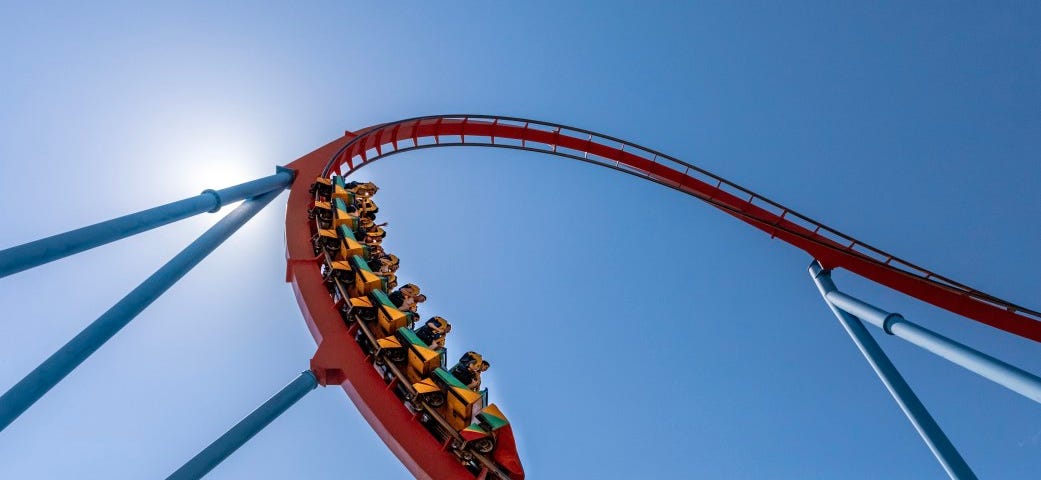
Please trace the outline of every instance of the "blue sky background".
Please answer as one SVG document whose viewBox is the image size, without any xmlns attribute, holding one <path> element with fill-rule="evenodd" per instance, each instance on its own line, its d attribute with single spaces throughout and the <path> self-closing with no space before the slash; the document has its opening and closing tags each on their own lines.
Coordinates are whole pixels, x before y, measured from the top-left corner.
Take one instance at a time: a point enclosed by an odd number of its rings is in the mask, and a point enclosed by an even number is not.
<svg viewBox="0 0 1041 480">
<path fill-rule="evenodd" d="M 755 2 L 688 5 L 600 2 L 562 6 L 558 2 L 355 5 L 180 2 L 163 6 L 130 2 L 0 4 L 0 248 L 264 175 L 348 130 L 415 115 L 464 112 L 515 115 L 559 122 L 622 137 L 695 163 L 870 243 L 980 289 L 1036 309 L 1041 307 L 1041 195 L 1041 6 L 1035 2 Z M 478 349 L 494 364 L 485 381 L 515 426 L 529 478 L 943 479 L 943 472 L 820 299 L 805 270 L 811 258 L 682 194 L 606 169 L 523 152 L 447 149 L 409 153 L 367 167 L 359 176 L 380 183 L 381 219 L 391 223 L 386 244 L 403 259 L 402 278 L 420 284 L 431 299 L 422 311 L 452 320 L 451 350 Z M 282 282 L 284 195 L 0 435 L 0 478 L 153 478 L 166 476 L 304 369 L 314 349 L 288 285 Z M 9 387 L 207 228 L 218 217 L 206 215 L 0 280 L 0 389 Z M 892 337 L 879 340 L 981 479 L 1033 479 L 1041 469 L 1041 407 Z M 212 478 L 404 478 L 408 475 L 337 388 L 313 392 L 210 474 Z M 998 333 L 844 274 L 835 275 L 840 287 L 1033 372 L 1041 372 L 1040 346 Z"/>
</svg>

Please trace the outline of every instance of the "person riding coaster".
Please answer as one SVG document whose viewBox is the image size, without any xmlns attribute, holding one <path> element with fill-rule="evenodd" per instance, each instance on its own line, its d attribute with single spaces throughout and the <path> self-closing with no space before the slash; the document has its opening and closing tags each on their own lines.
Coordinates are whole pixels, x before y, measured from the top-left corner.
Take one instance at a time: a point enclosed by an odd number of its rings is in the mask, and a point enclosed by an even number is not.
<svg viewBox="0 0 1041 480">
<path fill-rule="evenodd" d="M 415 330 L 415 333 L 418 338 L 428 345 L 434 345 L 439 339 L 443 347 L 444 338 L 451 330 L 451 325 L 443 318 L 439 316 L 434 316 L 427 320 L 424 325 Z"/>
<path fill-rule="evenodd" d="M 371 218 L 363 216 L 359 218 L 357 225 L 353 230 L 355 237 L 362 242 L 366 242 L 366 238 L 372 236 L 370 237 L 381 239 L 386 236 L 386 232 L 381 227 L 386 226 L 388 223 L 376 224 Z"/>
<path fill-rule="evenodd" d="M 481 355 L 476 352 L 469 351 L 462 356 L 457 364 L 452 367 L 449 372 L 457 379 L 473 391 L 479 391 L 481 381 L 480 374 L 490 369 L 490 363 L 484 360 Z"/>
<path fill-rule="evenodd" d="M 407 299 L 416 297 L 416 296 L 420 295 L 420 289 L 416 284 L 408 283 L 398 289 L 391 292 L 388 296 L 395 306 L 399 308 L 406 304 Z"/>
<path fill-rule="evenodd" d="M 382 254 L 378 255 L 372 255 L 368 261 L 369 268 L 375 271 L 381 271 L 385 269 L 392 272 L 396 272 L 400 265 L 398 257 L 392 254 Z"/>
<path fill-rule="evenodd" d="M 378 277 L 381 278 L 382 282 L 381 290 L 386 291 L 390 291 L 396 288 L 398 284 L 398 282 L 396 274 L 392 272 L 375 272 Z"/>
<path fill-rule="evenodd" d="M 391 262 L 385 258 L 371 259 L 367 261 L 368 267 L 379 275 L 395 274 L 399 268 L 399 264 Z"/>
<path fill-rule="evenodd" d="M 383 238 L 381 237 L 366 236 L 361 242 L 363 246 L 371 250 L 372 249 L 381 245 Z"/>
<path fill-rule="evenodd" d="M 345 184 L 343 177 L 339 176 L 334 176 L 331 178 L 318 177 L 311 188 L 311 194 L 317 193 L 323 200 L 336 199 L 342 199 L 349 204 L 354 204 L 360 200 L 370 199 L 378 190 L 377 186 L 370 182 L 359 182 L 353 181 Z"/>
<path fill-rule="evenodd" d="M 355 204 L 358 208 L 358 213 L 360 216 L 375 219 L 375 214 L 379 212 L 379 208 L 371 198 L 359 198 Z"/>
<path fill-rule="evenodd" d="M 380 243 L 386 236 L 386 231 L 381 227 L 386 225 L 386 223 L 377 225 L 373 229 L 366 231 L 366 241 L 371 242 Z"/>
<path fill-rule="evenodd" d="M 418 308 L 419 304 L 425 302 L 428 298 L 423 294 L 419 294 L 414 297 L 408 298 L 405 301 L 399 308 L 404 311 L 412 312 L 418 316 Z"/>
<path fill-rule="evenodd" d="M 353 181 L 345 184 L 345 188 L 355 194 L 362 197 L 369 198 L 375 195 L 379 189 L 377 185 L 371 182 L 361 182 Z"/>
</svg>

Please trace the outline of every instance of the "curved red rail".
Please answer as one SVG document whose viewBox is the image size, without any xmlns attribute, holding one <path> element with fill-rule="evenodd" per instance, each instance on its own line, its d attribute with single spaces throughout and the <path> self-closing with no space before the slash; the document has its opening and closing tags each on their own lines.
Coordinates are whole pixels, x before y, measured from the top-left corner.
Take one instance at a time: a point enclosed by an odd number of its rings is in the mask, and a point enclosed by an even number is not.
<svg viewBox="0 0 1041 480">
<path fill-rule="evenodd" d="M 478 146 L 519 149 L 556 155 L 596 164 L 641 177 L 694 196 L 763 231 L 810 254 L 828 268 L 842 268 L 883 285 L 962 316 L 1041 343 L 1041 314 L 976 290 L 880 250 L 711 173 L 667 155 L 616 138 L 562 125 L 515 118 L 474 115 L 444 115 L 408 119 L 369 127 L 344 136 L 287 165 L 299 173 L 291 191 L 287 213 L 287 281 L 291 281 L 309 327 L 320 347 L 311 363 L 323 384 L 342 384 L 363 415 L 409 470 L 419 478 L 465 478 L 469 474 L 429 436 L 387 388 L 351 340 L 322 283 L 317 259 L 313 258 L 307 212 L 311 197 L 307 188 L 316 176 L 337 173 L 344 176 L 383 157 L 412 150 L 446 146 Z"/>
</svg>

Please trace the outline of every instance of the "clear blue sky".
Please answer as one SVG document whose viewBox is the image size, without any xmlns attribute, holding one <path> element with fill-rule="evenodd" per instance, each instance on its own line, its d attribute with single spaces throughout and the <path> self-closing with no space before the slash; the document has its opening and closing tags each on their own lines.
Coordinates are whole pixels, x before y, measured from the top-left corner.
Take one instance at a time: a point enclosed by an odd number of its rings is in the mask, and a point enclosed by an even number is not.
<svg viewBox="0 0 1041 480">
<path fill-rule="evenodd" d="M 409 116 L 453 112 L 506 114 L 555 121 L 623 137 L 693 162 L 869 242 L 986 291 L 1033 308 L 1041 307 L 1041 87 L 1041 5 L 1025 2 L 920 2 L 714 3 L 683 7 L 597 2 L 564 7 L 555 2 L 378 5 L 313 2 L 213 7 L 210 2 L 0 5 L 0 248 L 263 175 L 350 129 Z M 381 218 L 390 222 L 387 245 L 402 258 L 402 279 L 420 284 L 431 299 L 424 311 L 453 321 L 452 350 L 478 349 L 494 363 L 485 382 L 515 425 L 529 478 L 943 479 L 943 472 L 821 301 L 805 270 L 811 258 L 684 195 L 605 169 L 532 154 L 471 149 L 416 152 L 378 163 L 360 173 L 380 184 Z M 283 196 L 0 435 L 0 478 L 153 478 L 166 476 L 306 367 L 314 347 L 283 276 Z M 207 215 L 0 280 L 0 387 L 5 390 L 215 221 Z M 892 338 L 879 339 L 982 479 L 1033 479 L 1041 469 L 1041 406 Z M 408 475 L 337 388 L 315 391 L 210 474 L 214 478 L 404 478 Z M 976 325 L 846 275 L 836 275 L 839 286 L 1036 373 L 1041 371 L 1041 347 Z"/>
</svg>

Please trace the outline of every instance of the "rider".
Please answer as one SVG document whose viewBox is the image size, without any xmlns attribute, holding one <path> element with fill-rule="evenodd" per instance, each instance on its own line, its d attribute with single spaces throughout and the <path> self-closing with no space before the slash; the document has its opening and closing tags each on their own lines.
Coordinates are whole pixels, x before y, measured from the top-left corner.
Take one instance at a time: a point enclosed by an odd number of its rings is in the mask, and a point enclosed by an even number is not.
<svg viewBox="0 0 1041 480">
<path fill-rule="evenodd" d="M 491 364 L 483 360 L 481 355 L 476 352 L 470 351 L 462 356 L 457 364 L 451 368 L 450 373 L 469 388 L 475 391 L 479 390 L 481 381 L 480 376 L 482 372 L 487 371 Z"/>
<path fill-rule="evenodd" d="M 370 197 L 377 193 L 379 189 L 373 182 L 363 182 L 352 181 L 345 185 L 346 189 L 349 190 L 359 196 L 366 197 Z"/>
<path fill-rule="evenodd" d="M 426 301 L 427 297 L 423 294 L 419 294 L 413 297 L 406 297 L 399 309 L 403 311 L 409 311 L 407 312 L 417 313 L 418 308 L 418 304 Z"/>
<path fill-rule="evenodd" d="M 370 219 L 375 220 L 376 214 L 379 210 L 378 206 L 369 198 L 361 198 L 355 203 L 358 207 L 359 211 L 359 216 Z"/>
<path fill-rule="evenodd" d="M 467 385 L 472 391 L 479 392 L 481 384 L 481 374 L 487 371 L 490 367 L 490 363 L 482 360 L 482 361 L 479 367 L 476 371 L 474 381 L 470 384 Z"/>
<path fill-rule="evenodd" d="M 429 346 L 433 345 L 437 340 L 442 339 L 450 332 L 451 326 L 446 320 L 438 316 L 434 316 L 427 320 L 424 325 L 415 330 L 416 336 Z"/>
<path fill-rule="evenodd" d="M 372 252 L 370 255 L 372 259 L 367 262 L 370 269 L 375 272 L 382 270 L 386 267 L 389 271 L 396 272 L 399 266 L 399 260 L 397 256 L 392 254 L 385 254 L 382 249 L 378 252 Z"/>
<path fill-rule="evenodd" d="M 420 295 L 420 289 L 416 284 L 409 283 L 390 293 L 388 297 L 395 307 L 400 309 L 405 303 L 408 298 Z"/>
</svg>

